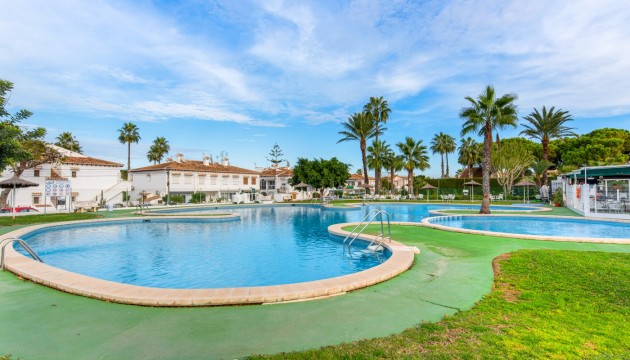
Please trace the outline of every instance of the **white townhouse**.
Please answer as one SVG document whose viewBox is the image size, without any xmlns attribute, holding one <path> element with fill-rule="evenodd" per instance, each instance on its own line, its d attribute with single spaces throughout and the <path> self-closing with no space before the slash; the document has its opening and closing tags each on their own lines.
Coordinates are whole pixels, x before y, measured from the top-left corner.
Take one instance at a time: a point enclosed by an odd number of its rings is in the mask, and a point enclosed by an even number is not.
<svg viewBox="0 0 630 360">
<path fill-rule="evenodd" d="M 53 163 L 46 163 L 24 171 L 19 178 L 39 184 L 35 187 L 21 188 L 16 190 L 16 206 L 31 206 L 41 210 L 45 207 L 60 209 L 68 209 L 67 197 L 45 197 L 45 186 L 47 180 L 62 180 L 69 181 L 71 188 L 71 202 L 90 202 L 110 204 L 117 203 L 122 203 L 123 192 L 129 190 L 131 185 L 120 177 L 123 164 L 91 157 L 49 144 L 47 146 L 57 151 L 62 156 Z M 8 168 L 2 174 L 2 180 L 7 179 L 13 176 L 12 170 Z M 75 208 L 74 204 L 69 208 Z M 10 201 L 13 196 L 9 196 Z"/>
<path fill-rule="evenodd" d="M 364 176 L 359 174 L 351 174 L 349 178 L 346 181 L 346 186 L 345 190 L 350 194 L 362 194 L 366 192 L 366 188 L 370 188 L 370 192 L 374 192 L 375 182 L 375 177 L 368 177 L 368 182 L 367 187 L 364 181 Z"/>
<path fill-rule="evenodd" d="M 293 175 L 293 170 L 288 167 L 282 167 L 275 165 L 270 166 L 272 167 L 259 169 L 261 175 L 260 180 L 260 192 L 263 196 L 272 198 L 274 202 L 279 202 L 297 200 L 303 200 L 310 199 L 314 190 L 310 185 L 305 187 L 295 188 L 289 182 Z"/>
<path fill-rule="evenodd" d="M 207 202 L 219 199 L 226 199 L 236 202 L 249 202 L 254 201 L 256 195 L 259 191 L 259 172 L 230 165 L 227 157 L 222 158 L 221 163 L 213 162 L 210 157 L 205 156 L 202 161 L 194 160 L 185 160 L 183 154 L 177 154 L 175 160 L 169 159 L 163 163 L 130 170 L 130 180 L 132 184 L 131 200 L 135 201 L 154 202 L 167 194 L 184 196 L 187 203 L 194 193 L 205 193 Z"/>
</svg>

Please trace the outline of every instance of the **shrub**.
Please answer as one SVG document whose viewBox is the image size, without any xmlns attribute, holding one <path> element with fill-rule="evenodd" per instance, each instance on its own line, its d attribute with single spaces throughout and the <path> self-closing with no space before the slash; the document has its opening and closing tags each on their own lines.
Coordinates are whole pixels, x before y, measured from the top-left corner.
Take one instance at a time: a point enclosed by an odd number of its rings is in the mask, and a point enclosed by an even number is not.
<svg viewBox="0 0 630 360">
<path fill-rule="evenodd" d="M 561 188 L 557 188 L 553 194 L 553 199 L 552 197 L 553 203 L 557 206 L 564 206 L 563 193 L 562 189 Z"/>
<path fill-rule="evenodd" d="M 206 199 L 206 195 L 203 193 L 193 193 L 191 197 L 190 203 L 196 203 L 194 204 L 206 202 L 205 201 Z"/>
</svg>

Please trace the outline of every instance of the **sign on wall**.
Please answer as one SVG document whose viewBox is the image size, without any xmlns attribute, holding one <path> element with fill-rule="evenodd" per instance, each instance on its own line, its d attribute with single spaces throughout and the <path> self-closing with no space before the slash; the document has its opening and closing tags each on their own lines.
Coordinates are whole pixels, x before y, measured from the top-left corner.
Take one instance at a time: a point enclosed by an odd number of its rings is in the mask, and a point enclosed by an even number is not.
<svg viewBox="0 0 630 360">
<path fill-rule="evenodd" d="M 45 185 L 45 196 L 62 197 L 71 196 L 72 191 L 70 181 L 66 180 L 46 180 Z"/>
</svg>

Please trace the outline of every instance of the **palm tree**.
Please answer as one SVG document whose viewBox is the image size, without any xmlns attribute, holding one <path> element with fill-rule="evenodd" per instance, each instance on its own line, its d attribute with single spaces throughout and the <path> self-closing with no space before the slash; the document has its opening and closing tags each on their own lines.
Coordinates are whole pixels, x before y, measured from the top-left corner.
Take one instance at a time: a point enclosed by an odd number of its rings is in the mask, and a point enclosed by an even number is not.
<svg viewBox="0 0 630 360">
<path fill-rule="evenodd" d="M 402 156 L 396 154 L 390 149 L 387 153 L 384 160 L 384 167 L 389 171 L 390 175 L 390 181 L 392 188 L 392 194 L 394 189 L 394 179 L 396 172 L 402 170 L 404 165 L 403 158 Z"/>
<path fill-rule="evenodd" d="M 131 143 L 138 143 L 141 138 L 138 131 L 138 127 L 134 124 L 130 122 L 124 123 L 122 128 L 117 131 L 119 131 L 119 135 L 118 139 L 120 143 L 124 144 L 126 143 L 128 147 L 128 161 L 127 174 L 129 174 L 130 166 L 130 149 Z"/>
<path fill-rule="evenodd" d="M 345 136 L 336 143 L 347 141 L 358 141 L 360 145 L 360 149 L 362 154 L 362 158 L 364 181 L 365 184 L 369 184 L 366 154 L 367 140 L 376 136 L 377 132 L 374 120 L 371 114 L 366 112 L 359 113 L 355 113 L 350 116 L 345 123 L 341 123 L 345 130 L 339 132 L 339 134 Z"/>
<path fill-rule="evenodd" d="M 371 97 L 368 103 L 364 107 L 364 111 L 371 114 L 375 122 L 376 133 L 375 136 L 375 141 L 378 141 L 378 135 L 382 133 L 385 129 L 379 127 L 380 123 L 386 124 L 392 109 L 389 109 L 388 102 L 382 97 Z M 381 169 L 375 169 L 375 180 L 376 184 L 375 189 L 376 193 L 378 193 L 380 185 Z"/>
<path fill-rule="evenodd" d="M 469 176 L 472 178 L 472 165 L 478 162 L 480 156 L 478 143 L 471 137 L 467 137 L 466 139 L 461 139 L 459 150 L 459 162 L 467 167 Z"/>
<path fill-rule="evenodd" d="M 439 134 L 435 134 L 430 144 L 430 149 L 433 153 L 434 154 L 439 153 L 441 157 L 441 177 L 444 178 L 444 152 L 445 152 L 443 140 L 445 135 L 441 131 Z"/>
<path fill-rule="evenodd" d="M 482 182 L 483 196 L 480 214 L 489 214 L 490 210 L 489 206 L 490 200 L 490 173 L 491 167 L 492 145 L 493 140 L 492 133 L 493 129 L 501 129 L 507 126 L 517 127 L 517 108 L 514 102 L 518 97 L 514 94 L 507 94 L 496 99 L 494 87 L 488 85 L 483 93 L 482 91 L 477 100 L 470 97 L 466 97 L 471 106 L 463 108 L 460 112 L 459 116 L 465 120 L 462 129 L 462 136 L 472 132 L 484 137 L 484 141 L 482 169 Z"/>
<path fill-rule="evenodd" d="M 367 149 L 368 154 L 367 157 L 367 164 L 370 169 L 382 169 L 385 165 L 387 154 L 392 151 L 389 146 L 386 142 L 374 140 L 372 144 Z"/>
<path fill-rule="evenodd" d="M 422 140 L 418 140 L 417 143 L 412 137 L 406 137 L 405 142 L 401 142 L 396 144 L 402 154 L 403 162 L 403 166 L 408 172 L 408 181 L 409 193 L 410 195 L 414 194 L 413 183 L 413 172 L 415 168 L 422 170 L 422 171 L 429 168 L 429 159 L 426 146 L 422 145 Z"/>
<path fill-rule="evenodd" d="M 71 132 L 62 132 L 57 136 L 55 145 L 68 150 L 76 152 L 82 153 L 82 149 L 78 141 L 75 136 L 73 136 Z"/>
<path fill-rule="evenodd" d="M 167 140 L 163 137 L 157 137 L 154 141 L 147 154 L 147 159 L 156 163 L 161 163 L 161 161 L 164 157 L 170 150 L 170 146 Z"/>
<path fill-rule="evenodd" d="M 456 148 L 456 143 L 455 138 L 447 134 L 444 134 L 444 141 L 443 139 L 445 152 L 444 153 L 446 161 L 446 171 L 445 176 L 446 178 L 450 177 L 449 172 L 450 174 L 449 167 L 448 154 L 451 153 L 455 152 Z"/>
<path fill-rule="evenodd" d="M 542 147 L 542 162 L 548 162 L 549 143 L 551 139 L 578 135 L 570 130 L 574 129 L 563 125 L 567 122 L 573 120 L 568 111 L 563 111 L 559 109 L 555 112 L 555 107 L 551 107 L 548 112 L 544 105 L 541 113 L 534 107 L 534 111 L 523 118 L 530 123 L 522 125 L 526 128 L 519 134 L 525 135 L 533 139 L 540 139 Z M 547 168 L 542 172 L 542 183 L 546 185 L 547 179 Z"/>
</svg>

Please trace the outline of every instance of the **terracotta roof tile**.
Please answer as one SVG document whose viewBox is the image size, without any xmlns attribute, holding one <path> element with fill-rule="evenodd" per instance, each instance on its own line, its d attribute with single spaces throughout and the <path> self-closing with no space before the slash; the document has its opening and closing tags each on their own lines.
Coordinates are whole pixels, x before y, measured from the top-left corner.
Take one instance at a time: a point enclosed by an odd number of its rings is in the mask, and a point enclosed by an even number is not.
<svg viewBox="0 0 630 360">
<path fill-rule="evenodd" d="M 172 161 L 163 163 L 135 169 L 131 169 L 131 172 L 139 172 L 162 171 L 168 170 L 173 171 L 190 171 L 199 172 L 222 173 L 253 174 L 259 175 L 260 173 L 256 171 L 237 167 L 229 165 L 223 165 L 215 163 L 211 163 L 205 166 L 202 161 L 190 160 L 180 162 Z"/>
<path fill-rule="evenodd" d="M 285 176 L 290 177 L 288 176 L 293 176 L 293 170 L 289 168 L 285 167 L 280 167 L 282 168 L 267 168 L 262 171 L 261 172 L 261 176 Z"/>
<path fill-rule="evenodd" d="M 110 161 L 94 158 L 86 156 L 82 157 L 63 157 L 60 162 L 64 164 L 77 165 L 89 165 L 104 166 L 121 167 L 124 165 L 122 164 Z"/>
</svg>

